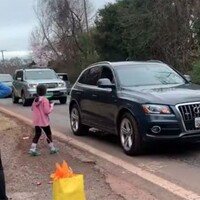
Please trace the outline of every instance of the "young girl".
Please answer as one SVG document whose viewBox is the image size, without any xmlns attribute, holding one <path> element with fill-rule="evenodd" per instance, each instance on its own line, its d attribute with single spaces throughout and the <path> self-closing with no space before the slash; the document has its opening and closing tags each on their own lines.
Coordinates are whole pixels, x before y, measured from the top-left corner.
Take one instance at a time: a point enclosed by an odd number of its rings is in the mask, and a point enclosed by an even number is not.
<svg viewBox="0 0 200 200">
<path fill-rule="evenodd" d="M 46 93 L 46 87 L 43 85 L 38 85 L 37 88 L 37 96 L 34 101 L 32 105 L 32 113 L 33 123 L 35 127 L 35 134 L 29 153 L 31 154 L 29 155 L 35 156 L 39 155 L 39 154 L 36 149 L 37 145 L 42 133 L 42 129 L 44 131 L 47 137 L 47 141 L 49 145 L 51 155 L 58 152 L 58 149 L 54 147 L 53 141 L 52 140 L 52 136 L 51 129 L 49 123 L 49 115 L 53 110 L 54 103 L 50 104 L 49 100 L 45 97 Z"/>
</svg>

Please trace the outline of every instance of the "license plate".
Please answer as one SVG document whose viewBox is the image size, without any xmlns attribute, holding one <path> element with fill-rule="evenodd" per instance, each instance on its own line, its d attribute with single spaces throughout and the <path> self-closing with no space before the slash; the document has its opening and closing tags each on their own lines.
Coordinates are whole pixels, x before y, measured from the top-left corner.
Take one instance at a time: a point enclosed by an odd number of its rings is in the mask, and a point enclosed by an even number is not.
<svg viewBox="0 0 200 200">
<path fill-rule="evenodd" d="M 53 92 L 49 93 L 48 93 L 45 95 L 49 97 L 53 96 Z"/>
<path fill-rule="evenodd" d="M 195 128 L 198 128 L 199 130 L 200 126 L 200 117 L 196 118 L 195 119 Z"/>
</svg>

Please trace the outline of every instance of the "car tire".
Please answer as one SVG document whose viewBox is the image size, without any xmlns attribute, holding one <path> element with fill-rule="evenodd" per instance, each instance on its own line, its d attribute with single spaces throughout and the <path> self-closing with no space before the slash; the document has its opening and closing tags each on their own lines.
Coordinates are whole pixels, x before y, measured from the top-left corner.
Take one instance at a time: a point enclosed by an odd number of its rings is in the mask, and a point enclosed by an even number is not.
<svg viewBox="0 0 200 200">
<path fill-rule="evenodd" d="M 70 110 L 70 122 L 71 128 L 74 134 L 74 135 L 78 136 L 82 136 L 87 134 L 89 130 L 89 127 L 85 125 L 82 124 L 81 119 L 80 113 L 77 105 L 75 104 L 73 105 L 72 106 Z"/>
<path fill-rule="evenodd" d="M 61 105 L 62 104 L 66 104 L 67 102 L 67 97 L 63 97 L 59 99 Z"/>
<path fill-rule="evenodd" d="M 12 100 L 13 104 L 15 104 L 19 103 L 19 98 L 15 96 L 14 90 L 12 93 Z"/>
<path fill-rule="evenodd" d="M 131 156 L 134 155 L 140 155 L 143 151 L 144 148 L 141 134 L 139 132 L 138 126 L 136 121 L 133 116 L 129 113 L 128 112 L 122 115 L 124 116 L 121 117 L 119 129 L 119 134 L 122 148 L 126 154 Z"/>
<path fill-rule="evenodd" d="M 21 96 L 22 100 L 22 104 L 24 107 L 32 105 L 31 104 L 31 100 L 30 99 L 26 99 L 24 92 L 23 91 Z"/>
</svg>

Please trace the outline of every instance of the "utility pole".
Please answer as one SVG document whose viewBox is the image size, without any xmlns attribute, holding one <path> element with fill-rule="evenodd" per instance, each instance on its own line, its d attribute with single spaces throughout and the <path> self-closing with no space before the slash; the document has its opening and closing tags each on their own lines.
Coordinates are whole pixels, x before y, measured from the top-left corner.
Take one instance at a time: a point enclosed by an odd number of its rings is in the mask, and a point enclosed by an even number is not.
<svg viewBox="0 0 200 200">
<path fill-rule="evenodd" d="M 2 57 L 3 67 L 5 63 L 4 55 L 4 52 L 7 50 L 0 50 L 0 52 L 2 53 Z"/>
<path fill-rule="evenodd" d="M 87 33 L 89 32 L 89 28 L 88 19 L 87 9 L 87 5 L 86 0 L 82 0 L 84 1 L 84 10 L 86 23 L 86 27 Z"/>
</svg>

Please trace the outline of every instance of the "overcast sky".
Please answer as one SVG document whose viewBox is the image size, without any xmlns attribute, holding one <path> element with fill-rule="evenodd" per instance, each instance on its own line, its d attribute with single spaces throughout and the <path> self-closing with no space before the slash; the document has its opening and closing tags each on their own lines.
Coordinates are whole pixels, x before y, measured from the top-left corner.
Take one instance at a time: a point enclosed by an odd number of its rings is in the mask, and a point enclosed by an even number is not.
<svg viewBox="0 0 200 200">
<path fill-rule="evenodd" d="M 30 34 L 34 27 L 37 23 L 36 18 L 33 11 L 33 3 L 37 0 L 0 0 L 0 50 L 7 50 L 7 54 L 6 51 L 4 56 L 9 57 L 14 54 L 17 55 L 22 56 L 26 53 L 29 48 L 29 40 Z M 99 8 L 103 7 L 106 3 L 110 2 L 114 2 L 116 0 L 91 0 L 91 3 L 93 3 L 93 7 L 97 10 Z"/>
</svg>

